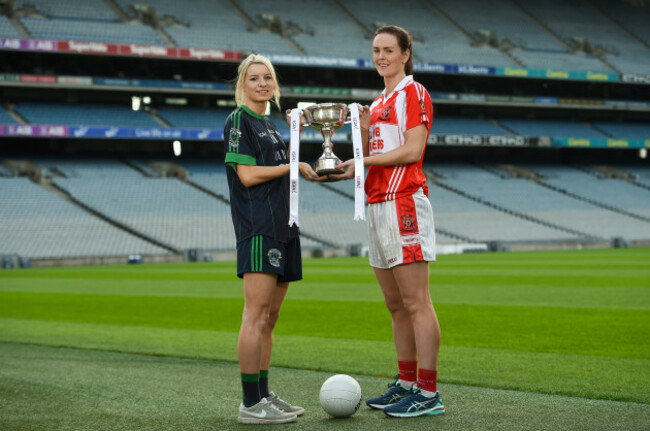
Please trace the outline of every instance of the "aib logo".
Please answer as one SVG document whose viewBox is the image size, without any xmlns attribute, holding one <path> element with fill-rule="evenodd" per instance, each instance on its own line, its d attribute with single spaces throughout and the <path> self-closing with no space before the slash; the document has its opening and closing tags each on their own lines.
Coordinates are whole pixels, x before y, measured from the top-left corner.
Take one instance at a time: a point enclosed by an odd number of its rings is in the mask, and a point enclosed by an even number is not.
<svg viewBox="0 0 650 431">
<path fill-rule="evenodd" d="M 297 126 L 297 120 L 293 120 L 292 123 L 292 131 L 297 131 L 298 127 Z"/>
</svg>

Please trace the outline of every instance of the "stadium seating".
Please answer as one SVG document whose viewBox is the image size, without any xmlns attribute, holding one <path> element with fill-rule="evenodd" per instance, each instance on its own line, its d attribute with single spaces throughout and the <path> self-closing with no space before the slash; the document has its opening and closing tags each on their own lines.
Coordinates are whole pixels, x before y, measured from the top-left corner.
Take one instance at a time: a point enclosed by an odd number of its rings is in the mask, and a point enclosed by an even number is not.
<svg viewBox="0 0 650 431">
<path fill-rule="evenodd" d="M 187 128 L 203 128 L 222 129 L 231 110 L 221 108 L 211 109 L 192 107 L 160 106 L 156 108 L 157 114 L 169 123 L 172 127 Z"/>
<path fill-rule="evenodd" d="M 318 56 L 334 56 L 358 58 L 371 58 L 371 48 L 369 43 L 353 43 L 357 41 L 364 42 L 364 32 L 355 25 L 338 9 L 328 2 L 315 2 L 301 3 L 298 8 L 292 0 L 282 0 L 270 2 L 263 0 L 250 0 L 239 4 L 249 16 L 256 17 L 260 14 L 268 13 L 273 14 L 281 20 L 286 28 L 289 22 L 299 27 L 304 31 L 313 31 L 313 34 L 297 33 L 293 37 L 300 47 L 304 49 L 307 55 Z"/>
<path fill-rule="evenodd" d="M 123 44 L 165 45 L 152 28 L 138 23 L 131 24 L 124 23 L 57 18 L 46 19 L 42 18 L 22 18 L 22 22 L 30 32 L 33 38 L 42 39 L 69 40 L 91 42 L 99 42 Z"/>
<path fill-rule="evenodd" d="M 608 135 L 609 137 L 627 139 L 648 139 L 650 136 L 650 125 L 647 123 L 622 123 L 597 121 L 593 123 L 594 126 Z"/>
<path fill-rule="evenodd" d="M 476 241 L 526 241 L 571 240 L 580 238 L 576 235 L 555 229 L 497 210 L 433 184 L 429 188 L 429 198 L 433 208 L 436 227 Z M 432 170 L 439 172 L 434 166 Z"/>
<path fill-rule="evenodd" d="M 540 176 L 543 185 L 521 178 L 513 178 L 498 166 L 481 167 L 460 163 L 433 163 L 424 166 L 437 180 L 429 182 L 429 195 L 434 211 L 439 243 L 446 244 L 468 241 L 483 242 L 571 241 L 598 238 L 650 239 L 650 222 L 599 206 L 590 200 L 650 219 L 650 202 L 647 198 L 648 190 L 621 180 L 600 178 L 585 167 L 580 169 L 551 165 L 521 165 L 523 169 Z M 228 201 L 229 195 L 223 160 L 182 160 L 178 162 L 189 174 L 187 183 L 175 178 L 162 178 L 148 163 L 149 159 L 130 159 L 128 164 L 118 160 L 90 159 L 32 158 L 32 162 L 41 167 L 53 182 L 79 201 L 110 218 L 150 238 L 179 250 L 198 249 L 209 251 L 233 251 L 235 242 L 229 206 L 221 200 L 191 186 L 195 184 Z M 0 199 L 10 204 L 0 207 L 2 237 L 8 239 L 0 245 L 0 253 L 16 253 L 30 258 L 141 254 L 165 254 L 169 251 L 139 238 L 91 215 L 77 206 L 23 178 L 7 178 L 11 173 L 4 168 L 0 173 Z M 303 248 L 307 249 L 323 247 L 318 238 L 339 247 L 367 244 L 367 224 L 354 221 L 353 189 L 350 182 L 318 184 L 300 181 L 300 218 Z M 650 171 L 642 166 L 618 167 L 650 183 Z"/>
<path fill-rule="evenodd" d="M 509 0 L 501 0 L 486 2 L 479 0 L 471 0 L 459 2 L 452 0 L 436 0 L 436 4 L 440 7 L 474 36 L 480 31 L 490 30 L 502 44 L 505 38 L 515 46 L 507 52 L 522 62 L 525 67 L 545 69 L 551 67 L 572 70 L 609 71 L 606 67 L 596 59 L 590 56 L 568 54 L 566 47 L 514 5 Z"/>
<path fill-rule="evenodd" d="M 32 5 L 36 7 L 37 11 L 49 17 L 60 18 L 68 18 L 90 20 L 117 21 L 117 16 L 111 9 L 106 1 L 102 0 L 68 0 L 64 1 L 52 0 L 14 0 L 13 2 L 18 10 L 27 5 Z"/>
<path fill-rule="evenodd" d="M 4 15 L 0 15 L 0 36 L 9 37 L 18 37 L 19 35 L 16 31 L 15 29 L 9 21 Z"/>
<path fill-rule="evenodd" d="M 0 239 L 0 254 L 17 254 L 24 257 L 35 258 L 106 256 L 136 254 L 164 254 L 168 251 L 121 230 L 36 185 L 26 178 L 0 178 L 0 218 Z"/>
<path fill-rule="evenodd" d="M 17 124 L 17 123 L 14 118 L 5 111 L 5 109 L 0 106 L 0 124 Z"/>
<path fill-rule="evenodd" d="M 227 205 L 174 178 L 148 178 L 125 165 L 117 163 L 107 163 L 107 168 L 102 161 L 89 161 L 57 162 L 56 167 L 64 173 L 73 174 L 65 178 L 53 178 L 56 184 L 66 190 L 73 196 L 96 210 L 136 230 L 181 250 L 193 248 L 221 250 L 230 249 L 234 243 L 234 233 L 230 224 L 230 211 Z"/>
<path fill-rule="evenodd" d="M 180 2 L 173 0 L 152 0 L 147 2 L 154 7 L 158 16 L 171 15 L 186 26 L 174 26 L 166 27 L 165 31 L 169 34 L 179 47 L 219 49 L 263 52 L 267 53 L 296 54 L 279 35 L 271 33 L 255 33 L 247 30 L 248 24 L 223 0 L 215 0 L 208 2 L 197 0 L 187 0 Z M 117 2 L 127 14 L 135 15 L 130 7 L 133 2 L 129 0 L 118 0 Z"/>
<path fill-rule="evenodd" d="M 650 74 L 648 10 L 624 2 L 561 0 L 536 1 L 532 0 L 406 0 L 402 2 L 351 0 L 342 1 L 194 0 L 147 0 L 164 22 L 158 30 L 139 22 L 133 0 L 14 0 L 16 8 L 35 9 L 45 16 L 15 15 L 34 38 L 219 49 L 270 54 L 319 56 L 367 59 L 372 56 L 369 34 L 387 21 L 404 26 L 413 32 L 416 61 L 438 63 Z M 88 65 L 70 65 L 58 70 L 49 58 L 79 58 L 73 55 L 16 53 L 7 56 L 34 56 L 37 61 L 5 65 L 7 91 L 0 107 L 0 132 L 9 135 L 7 142 L 28 142 L 26 158 L 42 168 L 48 181 L 115 223 L 106 222 L 48 188 L 47 181 L 42 187 L 2 166 L 5 155 L 0 156 L 0 252 L 36 258 L 170 253 L 169 248 L 179 250 L 233 251 L 235 247 L 225 166 L 219 154 L 202 159 L 181 158 L 165 160 L 187 169 L 188 180 L 162 176 L 151 164 L 157 157 L 127 155 L 128 161 L 104 157 L 90 158 L 34 157 L 35 152 L 48 147 L 45 138 L 16 136 L 12 110 L 29 124 L 84 126 L 221 129 L 233 108 L 213 104 L 225 91 L 197 92 L 186 99 L 201 106 L 156 105 L 150 110 L 132 111 L 126 87 L 55 85 L 49 77 L 27 85 L 14 73 L 95 75 L 105 57 L 88 57 Z M 538 177 L 529 179 L 514 177 L 513 172 L 495 163 L 482 165 L 441 161 L 425 164 L 439 243 L 490 242 L 569 242 L 599 239 L 650 240 L 650 169 L 643 165 L 611 165 L 612 169 L 627 172 L 636 183 L 604 176 L 602 171 L 587 165 L 576 166 L 523 163 L 518 167 Z M 471 100 L 440 100 L 431 133 L 603 139 L 589 144 L 600 146 L 608 139 L 650 139 L 650 125 L 614 120 L 642 117 L 643 93 L 634 94 L 631 84 L 558 81 L 516 80 L 509 86 L 505 77 L 483 82 L 477 75 L 445 88 L 445 74 L 430 77 L 437 91 L 481 92 L 494 82 L 495 97 L 526 96 L 528 102 L 493 107 L 489 99 L 473 105 Z M 326 243 L 341 248 L 368 244 L 367 223 L 354 221 L 353 182 L 315 183 L 300 180 L 300 219 L 303 248 L 316 250 Z M 575 120 L 565 109 L 531 104 L 530 93 L 569 98 L 566 88 L 587 99 L 590 88 L 600 88 L 594 98 L 621 98 L 621 112 L 609 106 L 574 106 L 577 118 L 598 118 L 594 120 Z M 133 78 L 169 79 L 169 71 L 189 77 L 194 61 L 124 57 L 115 63 L 133 64 Z M 297 88 L 312 82 L 295 82 L 310 74 L 307 69 L 289 73 L 294 82 L 283 82 L 284 108 L 309 91 Z M 132 86 L 133 93 L 157 93 L 154 104 L 166 97 L 185 97 L 187 89 Z M 208 71 L 190 78 L 207 81 L 233 64 L 206 62 Z M 263 14 L 276 15 L 287 32 L 284 38 L 265 27 Z M 23 37 L 6 16 L 0 15 L 0 37 Z M 359 81 L 367 71 L 345 82 L 321 82 L 335 87 L 376 85 Z M 518 148 L 480 148 L 480 154 L 521 154 Z M 274 110 L 271 120 L 284 135 L 289 131 L 282 114 Z M 443 148 L 445 156 L 475 154 L 458 146 Z M 68 92 L 83 102 L 38 101 L 39 94 L 64 101 Z M 206 142 L 182 147 L 203 148 L 214 145 L 221 153 L 223 142 Z M 71 147 L 81 147 L 90 141 L 77 134 Z M 475 43 L 486 31 L 495 37 L 491 43 Z M 347 124 L 335 136 L 347 138 L 351 130 Z M 586 38 L 581 50 L 571 52 L 579 46 L 574 37 Z M 66 148 L 65 138 L 57 138 L 55 148 Z M 607 142 L 639 147 L 639 142 Z M 122 103 L 89 101 L 122 99 Z M 520 118 L 530 112 L 540 118 Z M 308 129 L 310 134 L 320 141 L 319 133 Z M 124 15 L 110 7 L 118 4 Z"/>
<path fill-rule="evenodd" d="M 646 48 L 619 26 L 612 24 L 608 17 L 598 12 L 595 8 L 586 7 L 584 2 L 568 2 L 560 0 L 556 0 L 541 2 L 534 0 L 518 0 L 521 5 L 563 39 L 566 43 L 571 44 L 571 37 L 584 37 L 594 49 L 599 46 L 612 53 L 605 55 L 606 61 L 612 64 L 620 71 L 626 73 L 637 73 L 650 67 L 650 57 Z"/>
<path fill-rule="evenodd" d="M 442 116 L 440 117 L 435 117 L 431 132 L 438 134 L 470 134 L 493 135 L 512 135 L 512 133 L 507 130 L 500 127 L 489 121 L 475 118 L 465 117 Z"/>
<path fill-rule="evenodd" d="M 407 27 L 415 36 L 414 52 L 417 60 L 428 62 L 509 67 L 547 68 L 599 72 L 645 73 L 650 69 L 650 58 L 647 54 L 647 44 L 650 37 L 646 23 L 650 15 L 647 9 L 600 0 L 589 3 L 552 0 L 546 2 L 497 0 L 488 3 L 480 0 L 457 1 L 453 0 L 406 0 L 399 9 L 390 1 L 376 1 L 370 8 L 364 0 L 348 0 L 342 5 L 352 17 L 330 3 L 317 1 L 302 2 L 299 8 L 289 0 L 276 1 L 250 0 L 237 3 L 238 11 L 225 0 L 201 1 L 150 0 L 145 3 L 153 6 L 159 18 L 169 15 L 176 20 L 162 27 L 176 46 L 185 47 L 252 51 L 270 54 L 299 54 L 301 49 L 309 56 L 371 58 L 370 42 L 356 20 L 368 31 L 373 31 L 376 25 L 389 21 Z M 139 22 L 131 0 L 115 1 L 130 19 L 122 23 L 116 13 L 102 0 L 58 2 L 53 0 L 15 1 L 17 9 L 31 3 L 47 18 L 25 16 L 20 19 L 34 38 L 154 45 L 166 45 L 165 41 L 150 27 Z M 264 24 L 261 14 L 273 14 L 279 18 L 291 41 L 269 30 Z M 17 32 L 5 17 L 0 17 L 0 36 L 17 37 Z M 572 37 L 583 37 L 591 48 L 575 51 L 579 44 Z M 489 31 L 497 41 L 487 44 L 478 33 Z M 290 41 L 298 44 L 297 50 Z"/>
<path fill-rule="evenodd" d="M 598 206 L 539 185 L 534 182 L 521 178 L 500 177 L 492 172 L 468 165 L 457 164 L 433 165 L 427 166 L 434 172 L 442 177 L 440 181 L 486 202 L 496 204 L 506 209 L 522 213 L 548 223 L 588 235 L 609 239 L 616 237 L 635 238 L 650 238 L 650 222 L 645 222 Z M 634 199 L 616 200 L 615 193 L 642 197 L 640 192 L 647 193 L 631 184 L 620 183 L 613 186 L 610 195 L 598 195 L 600 189 L 597 177 L 587 176 L 584 182 L 574 186 L 570 184 L 575 178 L 569 171 L 564 171 L 568 179 L 560 183 L 567 189 L 581 195 L 593 198 L 604 203 L 612 203 L 620 205 L 622 209 L 644 213 L 647 209 L 640 210 Z M 539 166 L 535 170 L 543 170 Z M 546 180 L 553 184 L 554 180 Z"/>
<path fill-rule="evenodd" d="M 370 8 L 365 0 L 350 0 L 345 2 L 345 7 L 368 28 L 374 31 L 376 24 L 390 22 L 404 27 L 413 33 L 415 39 L 414 48 L 414 54 L 420 61 L 455 64 L 468 64 L 512 67 L 518 65 L 497 50 L 490 48 L 472 47 L 469 40 L 442 17 L 420 1 L 405 1 L 401 3 L 402 7 L 395 7 L 395 3 L 387 2 L 374 2 Z M 367 40 L 368 53 L 372 43 Z"/>
<path fill-rule="evenodd" d="M 643 165 L 619 164 L 612 164 L 612 168 L 616 169 L 632 177 L 636 183 L 640 184 L 646 188 L 650 188 L 650 167 Z"/>
<path fill-rule="evenodd" d="M 650 21 L 650 12 L 647 7 L 639 6 L 634 6 L 629 2 L 623 1 L 613 2 L 609 0 L 590 0 L 594 4 L 609 16 L 613 20 L 635 36 L 643 40 L 646 44 L 650 44 L 650 28 L 647 26 Z"/>
<path fill-rule="evenodd" d="M 518 135 L 527 136 L 543 136 L 566 137 L 589 138 L 606 138 L 607 136 L 600 132 L 585 124 L 566 120 L 539 119 L 535 120 L 518 118 L 499 118 L 499 124 L 514 132 Z"/>
<path fill-rule="evenodd" d="M 580 169 L 565 167 L 560 165 L 540 166 L 529 167 L 535 172 L 541 174 L 546 182 L 583 197 L 650 218 L 650 201 L 648 191 L 632 185 L 624 180 L 613 178 L 606 178 L 593 172 L 589 172 L 587 167 Z"/>
<path fill-rule="evenodd" d="M 23 101 L 14 109 L 31 124 L 45 124 L 76 125 L 150 127 L 163 127 L 145 111 L 132 111 L 131 106 L 126 104 L 120 105 L 114 105 L 95 103 L 83 103 L 69 104 L 50 102 L 41 102 Z"/>
</svg>

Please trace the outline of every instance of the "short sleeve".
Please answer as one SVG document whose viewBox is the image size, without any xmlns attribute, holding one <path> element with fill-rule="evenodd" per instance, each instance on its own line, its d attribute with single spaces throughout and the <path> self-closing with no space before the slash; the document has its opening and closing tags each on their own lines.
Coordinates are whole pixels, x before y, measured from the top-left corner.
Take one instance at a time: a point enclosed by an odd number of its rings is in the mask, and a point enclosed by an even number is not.
<svg viewBox="0 0 650 431">
<path fill-rule="evenodd" d="M 416 82 L 409 86 L 406 96 L 406 101 L 407 119 L 406 130 L 414 127 L 420 124 L 425 124 L 425 125 L 429 131 L 431 129 L 433 116 L 433 108 L 430 96 L 427 90 L 420 84 Z"/>
<path fill-rule="evenodd" d="M 251 141 L 249 130 L 246 123 L 246 118 L 242 115 L 241 111 L 235 111 L 229 117 L 226 122 L 224 129 L 224 140 L 226 143 L 226 151 L 225 162 L 227 166 L 231 166 L 236 171 L 236 164 L 253 165 L 257 165 L 257 157 L 256 150 Z"/>
</svg>

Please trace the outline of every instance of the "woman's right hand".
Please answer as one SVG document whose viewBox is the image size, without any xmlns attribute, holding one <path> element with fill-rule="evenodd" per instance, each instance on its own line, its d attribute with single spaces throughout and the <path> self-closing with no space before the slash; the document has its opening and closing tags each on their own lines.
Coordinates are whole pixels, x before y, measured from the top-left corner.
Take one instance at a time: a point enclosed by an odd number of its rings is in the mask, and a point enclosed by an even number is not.
<svg viewBox="0 0 650 431">
<path fill-rule="evenodd" d="M 285 112 L 286 120 L 287 124 L 291 129 L 291 109 L 287 109 Z M 300 129 L 301 133 L 307 123 L 307 121 L 304 116 L 305 115 L 301 115 L 300 125 Z"/>
<path fill-rule="evenodd" d="M 339 180 L 343 180 L 350 179 L 354 178 L 355 168 L 355 163 L 354 159 L 350 159 L 346 161 L 339 164 L 337 168 L 345 170 L 342 174 L 332 174 L 328 175 L 329 179 Z"/>
</svg>

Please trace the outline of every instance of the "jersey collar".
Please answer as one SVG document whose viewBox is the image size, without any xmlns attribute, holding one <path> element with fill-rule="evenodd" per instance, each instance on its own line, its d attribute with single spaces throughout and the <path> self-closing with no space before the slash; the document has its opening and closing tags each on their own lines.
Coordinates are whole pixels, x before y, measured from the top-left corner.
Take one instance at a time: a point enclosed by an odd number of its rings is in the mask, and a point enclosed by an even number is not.
<svg viewBox="0 0 650 431">
<path fill-rule="evenodd" d="M 400 81 L 400 82 L 391 93 L 388 97 L 389 97 L 394 93 L 401 90 L 408 84 L 413 80 L 413 75 L 408 75 Z M 382 93 L 384 97 L 385 100 L 387 96 L 386 94 L 386 89 L 384 89 Z"/>
<path fill-rule="evenodd" d="M 247 106 L 242 104 L 243 105 L 240 105 L 242 109 L 250 115 L 256 118 L 260 119 L 264 119 L 267 118 L 263 115 L 260 115 L 254 112 L 248 107 Z"/>
</svg>

